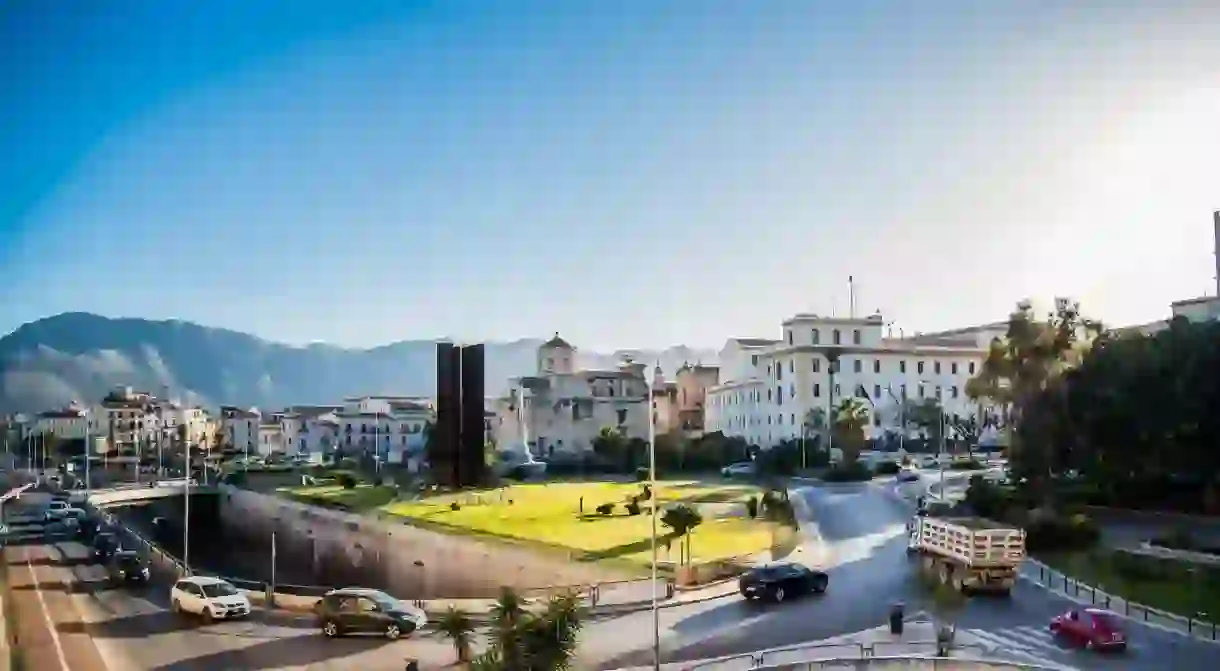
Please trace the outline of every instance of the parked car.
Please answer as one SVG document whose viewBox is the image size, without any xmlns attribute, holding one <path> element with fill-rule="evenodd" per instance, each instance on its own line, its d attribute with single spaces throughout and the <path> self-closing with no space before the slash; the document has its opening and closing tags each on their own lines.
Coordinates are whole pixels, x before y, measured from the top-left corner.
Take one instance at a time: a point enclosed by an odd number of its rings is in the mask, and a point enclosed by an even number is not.
<svg viewBox="0 0 1220 671">
<path fill-rule="evenodd" d="M 741 477 L 746 477 L 755 475 L 757 471 L 756 465 L 752 462 L 738 462 L 725 467 L 721 470 L 722 476 L 726 478 Z"/>
<path fill-rule="evenodd" d="M 373 633 L 382 635 L 389 639 L 396 639 L 422 628 L 428 621 L 423 610 L 380 591 L 362 588 L 344 588 L 330 591 L 320 599 L 315 608 L 320 629 L 325 636 L 333 638 L 350 633 Z"/>
<path fill-rule="evenodd" d="M 147 584 L 150 577 L 150 571 L 147 561 L 137 552 L 133 550 L 118 550 L 111 558 L 107 565 L 107 574 L 110 581 L 116 584 Z"/>
<path fill-rule="evenodd" d="M 1052 619 L 1049 626 L 1051 634 L 1090 649 L 1124 652 L 1127 645 L 1127 638 L 1123 630 L 1120 619 L 1112 613 L 1101 609 L 1088 608 L 1079 610 L 1071 610 Z"/>
<path fill-rule="evenodd" d="M 66 499 L 52 499 L 47 505 L 44 511 L 44 521 L 49 522 L 55 521 L 61 517 L 65 511 L 71 508 L 71 506 Z"/>
<path fill-rule="evenodd" d="M 222 579 L 208 576 L 191 576 L 177 581 L 173 586 L 170 594 L 171 608 L 173 612 L 199 616 L 206 622 L 222 619 L 230 619 L 248 616 L 251 611 L 251 605 L 246 595 L 237 590 L 233 585 Z"/>
<path fill-rule="evenodd" d="M 789 597 L 813 593 L 820 594 L 825 592 L 828 586 L 829 578 L 827 573 L 799 564 L 787 562 L 756 567 L 739 577 L 739 590 L 747 600 L 762 599 L 780 602 Z"/>
</svg>

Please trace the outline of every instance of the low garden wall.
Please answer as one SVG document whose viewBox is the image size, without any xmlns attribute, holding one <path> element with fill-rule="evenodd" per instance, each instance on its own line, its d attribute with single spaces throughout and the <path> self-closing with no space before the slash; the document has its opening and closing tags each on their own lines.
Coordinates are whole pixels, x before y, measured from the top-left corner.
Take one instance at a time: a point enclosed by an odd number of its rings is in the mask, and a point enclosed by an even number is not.
<svg viewBox="0 0 1220 671">
<path fill-rule="evenodd" d="M 618 568 L 590 562 L 580 562 L 522 545 L 416 527 L 394 518 L 380 518 L 325 509 L 222 484 L 220 496 L 220 515 L 227 529 L 251 542 L 265 543 L 274 531 L 279 554 L 309 559 L 332 584 L 378 584 L 398 597 L 414 599 L 456 598 L 496 597 L 502 585 L 523 591 L 562 585 L 585 585 L 636 577 Z"/>
</svg>

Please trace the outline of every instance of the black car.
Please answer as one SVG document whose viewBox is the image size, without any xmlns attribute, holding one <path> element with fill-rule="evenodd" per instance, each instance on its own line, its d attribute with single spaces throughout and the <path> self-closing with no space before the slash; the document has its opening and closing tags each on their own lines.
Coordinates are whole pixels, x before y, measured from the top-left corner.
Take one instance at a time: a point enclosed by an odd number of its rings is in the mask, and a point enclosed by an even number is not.
<svg viewBox="0 0 1220 671">
<path fill-rule="evenodd" d="M 116 552 L 120 550 L 120 543 L 115 533 L 106 531 L 103 531 L 96 534 L 93 539 L 92 548 L 92 556 L 94 560 L 105 562 L 109 560 Z"/>
<path fill-rule="evenodd" d="M 812 593 L 821 594 L 827 589 L 829 578 L 827 573 L 794 563 L 783 563 L 763 566 L 752 569 L 739 578 L 739 589 L 746 599 L 766 599 L 780 602 L 789 597 Z"/>
<path fill-rule="evenodd" d="M 329 591 L 314 607 L 320 628 L 325 636 L 333 638 L 350 633 L 374 633 L 393 639 L 410 634 L 427 623 L 426 614 L 421 609 L 377 590 L 361 588 L 346 588 Z"/>
<path fill-rule="evenodd" d="M 133 550 L 119 550 L 112 556 L 107 564 L 107 574 L 110 582 L 120 584 L 147 584 L 150 574 L 148 563 L 140 554 Z"/>
</svg>

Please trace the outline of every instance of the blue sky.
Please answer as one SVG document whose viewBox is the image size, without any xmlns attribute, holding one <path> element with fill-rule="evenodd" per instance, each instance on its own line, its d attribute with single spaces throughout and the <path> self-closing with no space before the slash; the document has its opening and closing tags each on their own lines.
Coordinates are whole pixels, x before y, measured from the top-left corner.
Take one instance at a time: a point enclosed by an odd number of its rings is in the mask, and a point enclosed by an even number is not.
<svg viewBox="0 0 1220 671">
<path fill-rule="evenodd" d="M 908 330 L 946 328 L 1001 319 L 1018 298 L 1070 294 L 1111 324 L 1165 317 L 1170 301 L 1215 291 L 1211 214 L 1220 204 L 1220 50 L 1215 3 L 925 2 L 647 2 L 444 2 L 179 0 L 55 3 L 27 0 L 0 9 L 0 234 L 0 332 L 61 311 L 193 320 L 293 343 L 321 340 L 356 346 L 435 336 L 504 339 L 561 332 L 580 347 L 718 345 L 729 336 L 774 336 L 780 320 L 796 311 L 847 314 L 849 274 L 856 279 L 861 311 L 879 309 Z"/>
</svg>

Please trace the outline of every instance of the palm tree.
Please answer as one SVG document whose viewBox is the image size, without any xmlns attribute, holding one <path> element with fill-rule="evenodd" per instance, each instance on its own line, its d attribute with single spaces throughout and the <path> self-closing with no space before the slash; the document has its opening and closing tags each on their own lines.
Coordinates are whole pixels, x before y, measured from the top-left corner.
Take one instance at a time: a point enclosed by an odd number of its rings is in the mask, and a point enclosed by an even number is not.
<svg viewBox="0 0 1220 671">
<path fill-rule="evenodd" d="M 843 460 L 845 464 L 854 464 L 858 459 L 860 451 L 864 441 L 864 428 L 867 424 L 869 419 L 869 411 L 863 400 L 853 397 L 841 399 L 835 410 L 834 426 L 836 435 L 840 440 L 839 445 L 843 452 Z"/>
<path fill-rule="evenodd" d="M 456 659 L 459 664 L 464 664 L 470 661 L 475 625 L 473 621 L 466 612 L 451 605 L 438 621 L 438 630 L 445 636 L 451 640 L 454 646 Z"/>
<path fill-rule="evenodd" d="M 577 637 L 581 627 L 583 614 L 576 596 L 569 593 L 554 595 L 540 612 L 525 611 L 519 596 L 509 588 L 504 588 L 496 606 L 492 612 L 492 644 L 489 650 L 472 661 L 469 666 L 472 671 L 561 671 L 569 668 L 577 646 Z"/>
<path fill-rule="evenodd" d="M 702 518 L 699 512 L 692 507 L 684 504 L 677 504 L 666 509 L 661 518 L 662 524 L 671 529 L 671 538 L 684 539 L 685 552 L 683 553 L 680 545 L 680 560 L 689 563 L 690 559 L 690 532 L 702 522 Z M 684 553 L 685 559 L 681 560 Z"/>
</svg>

